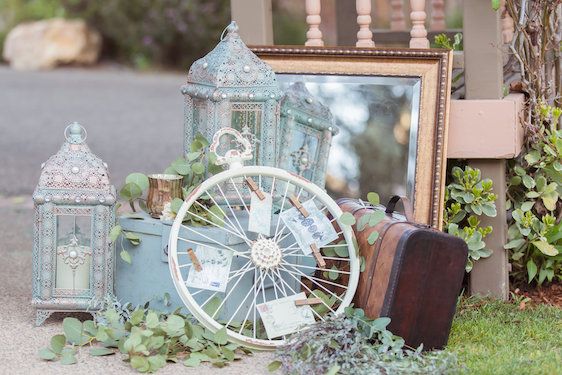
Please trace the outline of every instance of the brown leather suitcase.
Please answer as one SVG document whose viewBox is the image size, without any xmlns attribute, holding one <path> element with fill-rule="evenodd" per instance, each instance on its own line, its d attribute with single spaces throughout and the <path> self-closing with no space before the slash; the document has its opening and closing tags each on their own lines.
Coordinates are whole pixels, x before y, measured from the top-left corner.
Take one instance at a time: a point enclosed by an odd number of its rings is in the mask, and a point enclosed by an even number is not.
<svg viewBox="0 0 562 375">
<path fill-rule="evenodd" d="M 360 232 L 354 227 L 361 255 L 365 257 L 365 269 L 360 276 L 359 282 L 354 301 L 355 306 L 364 309 L 367 316 L 371 318 L 382 316 L 392 318 L 388 329 L 403 338 L 408 346 L 417 347 L 423 343 L 425 349 L 439 349 L 446 345 L 456 307 L 457 300 L 464 276 L 468 250 L 465 242 L 461 239 L 412 222 L 409 201 L 403 200 L 406 216 L 395 213 L 394 208 L 397 202 L 403 198 L 396 196 L 391 199 L 386 209 L 382 206 L 374 207 L 367 203 L 354 199 L 340 199 L 338 203 L 344 212 L 351 212 L 358 223 L 362 216 L 374 210 L 385 210 L 385 217 L 372 228 L 367 227 Z M 379 237 L 373 245 L 369 245 L 368 238 L 372 231 L 379 231 Z"/>
</svg>

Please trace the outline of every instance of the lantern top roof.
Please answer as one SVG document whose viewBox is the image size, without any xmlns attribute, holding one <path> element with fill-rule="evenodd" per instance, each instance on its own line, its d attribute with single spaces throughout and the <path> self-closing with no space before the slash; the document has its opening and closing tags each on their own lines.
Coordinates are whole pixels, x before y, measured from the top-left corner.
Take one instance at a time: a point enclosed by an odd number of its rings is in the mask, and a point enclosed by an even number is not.
<svg viewBox="0 0 562 375">
<path fill-rule="evenodd" d="M 56 154 L 52 156 L 43 164 L 39 181 L 34 194 L 34 200 L 38 203 L 51 201 L 61 203 L 69 201 L 76 203 L 98 203 L 111 204 L 115 202 L 116 198 L 115 188 L 110 184 L 107 164 L 103 162 L 101 158 L 92 153 L 85 142 L 87 135 L 85 128 L 75 122 L 66 127 L 64 133 L 66 140 Z"/>
<path fill-rule="evenodd" d="M 330 130 L 334 136 L 340 130 L 335 126 L 333 114 L 328 107 L 310 93 L 304 82 L 295 82 L 286 90 L 281 102 L 281 111 L 283 115 L 297 117 L 300 121 L 309 125 L 319 130 Z"/>
<path fill-rule="evenodd" d="M 205 56 L 193 63 L 189 71 L 187 81 L 188 84 L 197 84 L 221 88 L 256 87 L 264 86 L 277 88 L 277 83 L 275 75 L 271 67 L 254 54 L 246 45 L 239 36 L 237 23 L 233 21 L 224 31 L 220 41 L 216 47 Z"/>
</svg>

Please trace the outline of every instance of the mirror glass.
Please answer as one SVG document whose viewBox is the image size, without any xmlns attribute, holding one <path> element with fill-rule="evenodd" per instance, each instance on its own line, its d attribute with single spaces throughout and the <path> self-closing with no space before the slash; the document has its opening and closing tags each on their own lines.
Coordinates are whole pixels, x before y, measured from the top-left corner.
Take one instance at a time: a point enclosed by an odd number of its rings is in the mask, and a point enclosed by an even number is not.
<svg viewBox="0 0 562 375">
<path fill-rule="evenodd" d="M 328 164 L 326 180 L 326 188 L 333 198 L 346 197 L 365 197 L 370 190 L 379 193 L 382 202 L 386 202 L 394 194 L 406 195 L 413 201 L 418 126 L 421 89 L 421 78 L 415 77 L 358 76 L 343 75 L 295 74 L 277 73 L 277 79 L 282 89 L 286 90 L 293 82 L 304 82 L 309 92 L 330 109 L 340 132 L 333 139 Z"/>
</svg>

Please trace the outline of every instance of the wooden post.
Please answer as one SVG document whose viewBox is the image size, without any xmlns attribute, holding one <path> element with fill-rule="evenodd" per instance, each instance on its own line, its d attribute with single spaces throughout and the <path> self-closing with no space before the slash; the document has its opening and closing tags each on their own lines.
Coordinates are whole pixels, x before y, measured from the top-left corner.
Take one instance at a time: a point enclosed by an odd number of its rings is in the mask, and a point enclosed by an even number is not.
<svg viewBox="0 0 562 375">
<path fill-rule="evenodd" d="M 463 34 L 464 46 L 466 99 L 501 99 L 503 95 L 503 75 L 502 34 L 500 12 L 492 11 L 489 0 L 473 0 L 464 2 L 464 11 Z M 472 294 L 490 295 L 500 299 L 507 299 L 509 291 L 508 270 L 509 266 L 507 253 L 503 247 L 505 243 L 507 228 L 505 205 L 505 190 L 507 185 L 505 175 L 506 161 L 502 159 L 495 159 L 483 160 L 470 160 L 471 165 L 481 170 L 483 178 L 491 178 L 494 183 L 494 189 L 499 198 L 496 202 L 497 214 L 495 218 L 482 217 L 482 225 L 489 225 L 493 226 L 493 232 L 485 239 L 487 247 L 494 252 L 490 257 L 476 262 L 471 273 L 470 289 Z"/>
<path fill-rule="evenodd" d="M 373 47 L 376 45 L 372 39 L 373 35 L 370 29 L 371 21 L 372 21 L 371 14 L 371 0 L 356 0 L 357 22 L 359 26 L 359 30 L 357 34 L 357 38 L 356 47 Z"/>
<path fill-rule="evenodd" d="M 391 0 L 390 2 L 391 8 L 391 12 L 390 29 L 394 31 L 406 31 L 406 24 L 404 14 L 404 0 Z"/>
<path fill-rule="evenodd" d="M 251 45 L 273 45 L 272 9 L 271 0 L 231 0 L 231 14 L 232 20 L 236 21 L 239 27 L 239 34 L 246 44 Z"/>
<path fill-rule="evenodd" d="M 307 40 L 305 43 L 306 46 L 324 46 L 324 43 L 322 39 L 322 33 L 319 27 L 321 23 L 321 5 L 320 0 L 306 0 L 306 5 L 305 7 L 307 16 L 306 21 L 309 26 L 309 29 L 306 34 Z"/>
<path fill-rule="evenodd" d="M 427 17 L 425 10 L 425 0 L 410 0 L 410 4 L 411 8 L 410 18 L 412 23 L 412 28 L 410 33 L 411 37 L 409 46 L 412 48 L 429 48 L 430 44 L 427 38 L 427 31 L 425 27 L 425 21 Z"/>
</svg>

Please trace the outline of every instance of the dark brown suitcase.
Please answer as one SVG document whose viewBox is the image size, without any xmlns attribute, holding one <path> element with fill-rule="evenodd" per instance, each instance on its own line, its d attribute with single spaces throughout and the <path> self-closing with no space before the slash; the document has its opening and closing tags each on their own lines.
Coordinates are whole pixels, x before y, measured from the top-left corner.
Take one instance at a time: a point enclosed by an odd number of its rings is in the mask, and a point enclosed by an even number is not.
<svg viewBox="0 0 562 375">
<path fill-rule="evenodd" d="M 412 222 L 410 206 L 408 200 L 402 201 L 405 207 L 406 217 L 394 212 L 395 203 L 404 198 L 396 196 L 391 199 L 386 209 L 382 206 L 374 207 L 362 201 L 353 199 L 340 199 L 338 203 L 344 212 L 351 212 L 357 221 L 364 215 L 375 210 L 385 210 L 385 217 L 372 228 L 366 228 L 360 232 L 354 227 L 361 255 L 365 257 L 365 269 L 360 278 L 354 301 L 355 306 L 364 309 L 367 316 L 371 318 L 382 316 L 392 318 L 388 329 L 403 338 L 408 346 L 417 347 L 423 343 L 425 349 L 440 349 L 446 345 L 456 307 L 457 299 L 464 276 L 468 250 L 465 242 L 461 239 Z M 367 238 L 375 230 L 379 232 L 379 237 L 373 245 L 369 245 Z"/>
</svg>

